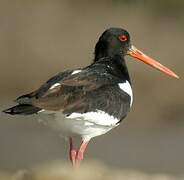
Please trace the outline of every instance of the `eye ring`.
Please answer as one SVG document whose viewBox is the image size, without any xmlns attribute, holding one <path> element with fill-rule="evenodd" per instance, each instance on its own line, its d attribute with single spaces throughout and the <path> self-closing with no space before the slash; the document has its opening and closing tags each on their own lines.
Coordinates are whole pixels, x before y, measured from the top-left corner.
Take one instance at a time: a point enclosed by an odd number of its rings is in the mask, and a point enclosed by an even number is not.
<svg viewBox="0 0 184 180">
<path fill-rule="evenodd" d="M 128 40 L 126 39 L 128 39 L 126 35 L 121 35 L 118 37 L 121 42 L 124 42 Z"/>
</svg>

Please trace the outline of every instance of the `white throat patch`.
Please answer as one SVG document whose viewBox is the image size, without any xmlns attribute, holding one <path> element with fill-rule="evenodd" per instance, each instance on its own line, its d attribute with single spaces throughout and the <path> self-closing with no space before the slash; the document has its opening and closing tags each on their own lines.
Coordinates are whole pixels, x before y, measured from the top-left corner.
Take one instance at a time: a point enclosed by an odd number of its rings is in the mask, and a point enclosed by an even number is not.
<svg viewBox="0 0 184 180">
<path fill-rule="evenodd" d="M 119 88 L 125 92 L 129 95 L 131 99 L 130 104 L 130 106 L 132 106 L 133 98 L 133 94 L 132 89 L 129 82 L 126 80 L 126 82 L 122 83 L 120 83 L 118 84 Z"/>
</svg>

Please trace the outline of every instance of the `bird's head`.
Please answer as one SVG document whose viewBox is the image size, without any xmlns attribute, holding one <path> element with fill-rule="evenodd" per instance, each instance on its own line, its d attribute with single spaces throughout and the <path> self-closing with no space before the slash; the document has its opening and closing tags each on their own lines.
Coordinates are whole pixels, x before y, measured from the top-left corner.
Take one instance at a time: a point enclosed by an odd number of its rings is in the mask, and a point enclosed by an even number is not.
<svg viewBox="0 0 184 180">
<path fill-rule="evenodd" d="M 119 55 L 123 57 L 126 55 L 129 55 L 135 58 L 136 59 L 141 61 L 157 69 L 170 76 L 177 78 L 180 78 L 172 71 L 155 60 L 151 58 L 136 48 L 131 43 L 130 37 L 129 33 L 125 30 L 120 28 L 109 28 L 101 35 L 96 45 L 95 50 L 95 61 L 96 61 L 101 58 L 106 57 L 112 57 L 116 55 Z"/>
</svg>

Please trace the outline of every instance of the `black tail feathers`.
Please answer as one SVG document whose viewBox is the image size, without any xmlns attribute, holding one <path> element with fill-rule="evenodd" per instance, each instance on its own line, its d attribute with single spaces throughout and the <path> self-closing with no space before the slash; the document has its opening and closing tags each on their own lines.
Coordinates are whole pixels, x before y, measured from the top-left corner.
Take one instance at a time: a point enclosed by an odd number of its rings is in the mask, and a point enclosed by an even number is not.
<svg viewBox="0 0 184 180">
<path fill-rule="evenodd" d="M 9 114 L 14 115 L 18 114 L 16 115 L 28 115 L 36 113 L 41 110 L 40 108 L 32 106 L 33 105 L 25 104 L 19 104 L 19 105 L 12 107 L 3 111 L 3 112 Z"/>
</svg>

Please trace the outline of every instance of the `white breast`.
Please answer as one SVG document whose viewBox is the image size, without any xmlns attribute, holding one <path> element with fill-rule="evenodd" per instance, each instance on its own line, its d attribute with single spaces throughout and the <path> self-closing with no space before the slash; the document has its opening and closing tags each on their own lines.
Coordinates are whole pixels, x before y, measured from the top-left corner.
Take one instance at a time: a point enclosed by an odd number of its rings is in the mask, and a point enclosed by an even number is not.
<svg viewBox="0 0 184 180">
<path fill-rule="evenodd" d="M 132 106 L 133 100 L 133 94 L 132 89 L 130 84 L 127 80 L 125 81 L 127 82 L 121 83 L 118 84 L 119 88 L 125 92 L 129 95 L 131 99 L 130 104 L 130 106 Z"/>
</svg>

